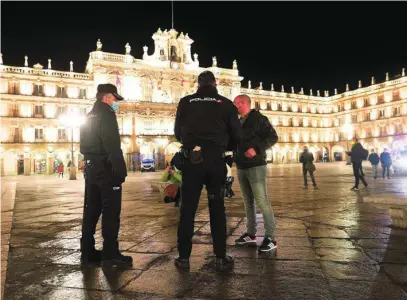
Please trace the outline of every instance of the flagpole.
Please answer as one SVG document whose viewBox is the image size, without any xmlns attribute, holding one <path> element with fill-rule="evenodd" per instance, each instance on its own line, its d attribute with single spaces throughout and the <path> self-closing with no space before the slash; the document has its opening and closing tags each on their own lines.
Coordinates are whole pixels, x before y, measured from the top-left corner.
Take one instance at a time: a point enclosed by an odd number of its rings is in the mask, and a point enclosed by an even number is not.
<svg viewBox="0 0 407 300">
<path fill-rule="evenodd" d="M 174 29 L 174 14 L 173 5 L 173 1 L 171 1 L 171 6 L 172 20 L 172 29 Z"/>
</svg>

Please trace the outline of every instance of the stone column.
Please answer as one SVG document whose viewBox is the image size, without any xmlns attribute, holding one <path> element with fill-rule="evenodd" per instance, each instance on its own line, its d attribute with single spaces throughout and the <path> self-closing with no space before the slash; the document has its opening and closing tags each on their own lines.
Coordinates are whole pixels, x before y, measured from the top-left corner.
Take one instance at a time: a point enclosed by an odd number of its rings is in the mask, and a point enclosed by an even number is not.
<svg viewBox="0 0 407 300">
<path fill-rule="evenodd" d="M 32 166 L 34 160 L 33 160 L 29 157 L 25 157 L 24 160 L 24 175 L 29 175 L 31 174 L 31 170 Z"/>
<path fill-rule="evenodd" d="M 49 175 L 54 173 L 54 165 L 55 159 L 53 155 L 49 155 L 47 158 L 47 172 L 45 173 Z"/>
<path fill-rule="evenodd" d="M 4 176 L 5 175 L 4 166 L 4 158 L 2 157 L 0 157 L 0 176 Z"/>
<path fill-rule="evenodd" d="M 131 168 L 133 168 L 133 161 L 137 162 L 136 163 L 136 170 L 140 170 L 140 148 L 137 142 L 136 127 L 136 116 L 134 113 L 132 116 L 132 145 L 133 145 L 131 161 Z"/>
</svg>

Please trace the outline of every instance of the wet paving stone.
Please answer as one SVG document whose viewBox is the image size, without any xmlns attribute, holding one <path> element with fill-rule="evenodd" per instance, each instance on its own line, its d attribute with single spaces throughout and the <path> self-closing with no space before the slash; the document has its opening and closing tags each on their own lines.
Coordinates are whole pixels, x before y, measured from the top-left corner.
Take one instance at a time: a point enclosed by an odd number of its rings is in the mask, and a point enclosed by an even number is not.
<svg viewBox="0 0 407 300">
<path fill-rule="evenodd" d="M 32 262 L 40 264 L 54 263 L 60 259 L 71 254 L 76 251 L 72 250 L 49 248 L 40 249 L 34 248 L 14 248 L 9 251 L 9 261 L 28 262 L 28 263 Z"/>
<path fill-rule="evenodd" d="M 272 278 L 264 277 L 263 276 L 261 288 L 257 290 L 258 294 L 256 299 L 279 299 L 283 300 L 287 299 L 294 300 L 300 299 L 313 300 L 335 300 L 329 288 L 328 283 L 325 279 L 298 279 L 292 278 L 289 280 L 276 280 Z"/>
<path fill-rule="evenodd" d="M 407 255 L 407 248 L 403 249 L 405 250 L 382 249 L 366 249 L 365 251 L 368 256 L 373 260 L 378 263 L 406 263 Z"/>
<path fill-rule="evenodd" d="M 150 271 L 143 272 L 140 277 L 134 280 L 122 289 L 123 292 L 136 292 L 140 293 L 144 292 L 149 293 L 168 296 L 178 296 L 182 295 L 193 286 L 195 282 L 198 282 L 198 273 L 175 271 L 177 272 L 172 272 L 171 276 L 169 276 L 165 273 L 160 270 L 148 270 Z"/>
<path fill-rule="evenodd" d="M 267 260 L 269 261 L 264 261 L 262 273 L 273 277 L 280 278 L 286 278 L 288 281 L 292 278 L 322 279 L 324 276 L 321 269 L 319 262 L 309 261 L 279 261 Z"/>
<path fill-rule="evenodd" d="M 317 248 L 315 252 L 319 255 L 321 260 L 326 261 L 346 262 L 353 261 L 357 261 L 365 263 L 372 263 L 372 262 L 369 257 L 364 254 L 363 252 L 358 249 L 349 249 L 343 248 L 345 249 L 335 248 Z"/>
<path fill-rule="evenodd" d="M 131 252 L 144 253 L 153 253 L 164 254 L 169 252 L 173 250 L 176 245 L 175 244 L 152 241 L 147 241 L 136 245 L 128 249 L 127 251 Z M 122 245 L 121 248 L 123 249 Z"/>
<path fill-rule="evenodd" d="M 211 274 L 201 273 L 198 277 L 192 284 L 190 290 L 186 292 L 186 296 L 207 298 L 222 299 L 258 299 L 257 293 L 261 292 L 262 284 L 262 276 L 256 276 L 229 274 Z M 255 286 L 256 293 L 252 292 Z"/>
<path fill-rule="evenodd" d="M 312 239 L 313 246 L 317 248 L 355 248 L 355 245 L 350 240 L 346 239 L 340 239 L 324 238 L 321 238 L 317 239 Z"/>
<path fill-rule="evenodd" d="M 23 284 L 5 284 L 4 299 L 6 300 L 10 299 L 17 300 L 34 300 L 43 299 L 44 297 L 52 288 L 51 286 L 34 285 L 29 283 Z"/>
<path fill-rule="evenodd" d="M 308 235 L 312 238 L 349 238 L 349 236 L 345 231 L 338 229 L 329 228 L 325 228 L 311 227 L 312 228 L 308 228 Z"/>
<path fill-rule="evenodd" d="M 366 300 L 383 300 L 388 299 L 407 300 L 407 294 L 399 287 L 389 283 L 377 282 L 364 282 L 344 281 L 330 280 L 329 285 L 330 289 L 336 300 L 347 300 L 351 299 Z"/>
<path fill-rule="evenodd" d="M 324 275 L 328 278 L 333 279 L 343 280 L 366 281 L 374 281 L 389 282 L 389 279 L 385 276 L 383 272 L 380 272 L 380 267 L 376 265 L 370 264 L 362 264 L 357 262 L 345 263 L 334 262 L 326 261 L 322 261 L 321 264 Z"/>
<path fill-rule="evenodd" d="M 407 287 L 407 265 L 388 264 L 384 264 L 379 267 L 395 281 Z"/>
<path fill-rule="evenodd" d="M 59 300 L 76 299 L 97 300 L 101 299 L 102 300 L 109 300 L 118 299 L 113 292 L 109 292 L 93 291 L 85 289 L 79 288 L 56 288 L 43 295 L 41 299 L 46 300 Z"/>
<path fill-rule="evenodd" d="M 196 216 L 190 272 L 179 271 L 175 264 L 179 210 L 163 202 L 159 193 L 152 190 L 147 182 L 159 179 L 160 173 L 129 174 L 124 187 L 119 241 L 123 254 L 133 256 L 133 267 L 125 270 L 80 266 L 80 245 L 84 182 L 83 178 L 73 181 L 46 176 L 4 178 L 7 185 L 13 188 L 14 205 L 10 200 L 2 203 L 2 276 L 5 283 L 5 299 L 73 299 L 78 300 L 87 299 L 147 299 L 151 300 L 192 299 L 366 299 L 406 299 L 407 231 L 393 228 L 386 208 L 363 202 L 363 197 L 369 193 L 397 193 L 407 178 L 396 178 L 390 181 L 369 182 L 369 190 L 358 193 L 348 191 L 352 184 L 352 169 L 343 163 L 318 165 L 319 189 L 302 190 L 300 165 L 270 165 L 268 169 L 268 182 L 270 198 L 276 217 L 276 238 L 279 248 L 267 253 L 260 253 L 256 247 L 236 246 L 234 240 L 246 231 L 247 220 L 238 183 L 233 186 L 236 196 L 225 201 L 227 224 L 227 251 L 235 257 L 234 269 L 218 273 L 215 268 L 206 192 L 202 193 Z M 265 231 L 262 213 L 256 213 L 258 245 L 262 243 Z M 103 241 L 99 222 L 95 236 L 97 249 L 102 249 Z"/>
</svg>

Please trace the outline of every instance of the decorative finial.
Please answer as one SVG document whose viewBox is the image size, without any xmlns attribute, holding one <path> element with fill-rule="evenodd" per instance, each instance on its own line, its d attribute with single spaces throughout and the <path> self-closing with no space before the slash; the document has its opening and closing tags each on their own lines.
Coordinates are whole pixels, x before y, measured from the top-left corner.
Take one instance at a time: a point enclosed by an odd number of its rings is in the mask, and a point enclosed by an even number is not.
<svg viewBox="0 0 407 300">
<path fill-rule="evenodd" d="M 271 91 L 274 91 L 274 84 L 272 82 L 271 87 Z"/>
<path fill-rule="evenodd" d="M 295 87 L 291 87 L 291 93 L 294 94 L 295 93 L 294 88 Z"/>
<path fill-rule="evenodd" d="M 192 56 L 194 56 L 194 62 L 197 62 L 198 60 L 198 54 L 196 53 Z"/>
<path fill-rule="evenodd" d="M 371 80 L 371 85 L 374 85 L 375 83 L 375 79 L 372 75 Z"/>
<path fill-rule="evenodd" d="M 249 79 L 248 84 L 248 89 L 251 89 L 251 81 Z"/>
<path fill-rule="evenodd" d="M 261 81 L 260 83 L 259 90 L 263 90 L 263 85 Z"/>
<path fill-rule="evenodd" d="M 405 68 L 403 68 L 402 71 L 402 75 L 404 78 L 405 74 Z"/>
<path fill-rule="evenodd" d="M 126 55 L 130 55 L 131 49 L 131 45 L 130 47 L 129 43 L 126 43 L 125 47 Z"/>
<path fill-rule="evenodd" d="M 337 88 L 335 88 L 334 91 L 335 95 L 339 94 L 338 93 Z"/>
<path fill-rule="evenodd" d="M 303 87 L 301 87 L 300 94 L 303 95 L 304 93 Z"/>
<path fill-rule="evenodd" d="M 387 71 L 386 76 L 386 81 L 390 80 L 389 79 L 389 73 Z"/>
<path fill-rule="evenodd" d="M 158 29 L 157 33 L 160 34 L 162 34 L 162 32 L 161 28 L 158 28 Z"/>
<path fill-rule="evenodd" d="M 313 91 L 314 90 L 310 89 L 310 95 L 313 96 Z"/>
<path fill-rule="evenodd" d="M 233 70 L 237 70 L 238 69 L 237 62 L 236 60 L 233 60 L 233 68 L 232 66 Z"/>
<path fill-rule="evenodd" d="M 0 53 L 0 65 L 2 65 L 3 64 L 2 53 Z M 404 70 L 404 69 L 403 68 L 403 70 Z"/>
<path fill-rule="evenodd" d="M 73 61 L 70 61 L 70 72 L 73 72 Z"/>
<path fill-rule="evenodd" d="M 95 50 L 100 51 L 102 50 L 102 48 L 103 44 L 101 43 L 100 39 L 98 39 L 96 46 L 97 44 L 97 49 Z"/>
<path fill-rule="evenodd" d="M 217 60 L 215 55 L 213 58 L 212 56 L 212 62 L 213 60 L 212 64 L 212 67 L 217 67 Z"/>
<path fill-rule="evenodd" d="M 325 90 L 324 92 L 324 96 L 327 97 L 329 97 L 329 90 Z"/>
<path fill-rule="evenodd" d="M 349 84 L 346 84 L 346 91 L 349 91 Z"/>
<path fill-rule="evenodd" d="M 51 59 L 48 59 L 48 69 L 52 69 L 51 64 Z"/>
<path fill-rule="evenodd" d="M 320 96 L 320 90 L 317 90 L 317 96 Z"/>
<path fill-rule="evenodd" d="M 145 46 L 143 46 L 143 49 L 144 55 L 147 55 L 148 48 L 145 44 Z"/>
<path fill-rule="evenodd" d="M 282 85 L 281 88 L 281 92 L 284 92 L 284 85 Z"/>
<path fill-rule="evenodd" d="M 25 60 L 24 65 L 26 67 L 28 67 L 28 56 L 25 56 Z"/>
<path fill-rule="evenodd" d="M 362 88 L 362 83 L 360 79 L 358 83 L 358 88 Z"/>
</svg>

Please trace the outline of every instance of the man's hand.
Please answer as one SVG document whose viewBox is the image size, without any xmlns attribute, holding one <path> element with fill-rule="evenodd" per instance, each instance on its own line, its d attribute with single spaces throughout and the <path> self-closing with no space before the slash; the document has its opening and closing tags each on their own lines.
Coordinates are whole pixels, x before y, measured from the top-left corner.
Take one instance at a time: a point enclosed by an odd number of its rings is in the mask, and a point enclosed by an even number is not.
<svg viewBox="0 0 407 300">
<path fill-rule="evenodd" d="M 175 173 L 175 170 L 171 168 L 169 168 L 168 172 L 172 175 Z"/>
<path fill-rule="evenodd" d="M 252 158 L 256 155 L 256 151 L 252 148 L 248 149 L 245 153 L 245 156 L 248 158 Z"/>
</svg>

